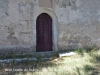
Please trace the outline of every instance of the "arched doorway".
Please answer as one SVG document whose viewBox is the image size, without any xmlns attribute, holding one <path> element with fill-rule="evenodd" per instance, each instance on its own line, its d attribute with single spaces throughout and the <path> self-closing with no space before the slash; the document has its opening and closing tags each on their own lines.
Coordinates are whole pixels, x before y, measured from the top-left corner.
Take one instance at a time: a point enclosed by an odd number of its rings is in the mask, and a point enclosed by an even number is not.
<svg viewBox="0 0 100 75">
<path fill-rule="evenodd" d="M 41 51 L 39 52 L 42 52 L 43 56 L 45 52 L 46 53 L 50 53 L 49 54 L 51 53 L 51 55 L 53 51 L 54 53 L 58 51 L 58 22 L 57 17 L 55 13 L 55 12 L 50 9 L 46 8 L 42 8 L 37 10 L 36 11 L 34 14 L 32 25 L 33 25 L 33 44 L 31 49 L 34 50 L 34 54 L 42 54 L 40 53 L 39 53 L 36 49 L 37 44 L 36 39 L 37 41 L 37 34 L 36 27 L 37 23 L 36 25 L 37 19 L 39 16 L 40 15 L 43 13 L 45 13 L 49 15 L 52 19 L 52 51 L 47 52 L 49 51 L 42 51 L 44 52 Z"/>
<path fill-rule="evenodd" d="M 37 18 L 36 23 L 36 52 L 41 52 L 52 51 L 53 50 L 52 47 L 52 18 L 48 15 L 49 14 L 44 13 L 40 14 Z"/>
</svg>

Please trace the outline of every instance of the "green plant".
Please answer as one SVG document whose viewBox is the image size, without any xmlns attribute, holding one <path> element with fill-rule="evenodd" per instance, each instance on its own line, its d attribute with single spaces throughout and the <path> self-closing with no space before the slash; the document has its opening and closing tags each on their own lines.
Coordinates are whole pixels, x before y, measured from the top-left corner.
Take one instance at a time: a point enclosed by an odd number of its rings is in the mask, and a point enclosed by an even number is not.
<svg viewBox="0 0 100 75">
<path fill-rule="evenodd" d="M 80 70 L 77 66 L 76 68 L 78 73 L 78 75 L 81 75 Z"/>
</svg>

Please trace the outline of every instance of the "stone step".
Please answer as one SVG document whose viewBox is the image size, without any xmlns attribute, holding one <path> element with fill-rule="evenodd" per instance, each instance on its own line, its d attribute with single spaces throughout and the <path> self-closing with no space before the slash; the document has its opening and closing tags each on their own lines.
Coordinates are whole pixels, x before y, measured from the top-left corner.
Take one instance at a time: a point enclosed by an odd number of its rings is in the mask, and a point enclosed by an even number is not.
<svg viewBox="0 0 100 75">
<path fill-rule="evenodd" d="M 3 64 L 10 64 L 12 62 L 16 64 L 26 61 L 37 61 L 39 60 L 35 57 L 31 57 L 29 58 L 22 58 L 10 59 L 6 59 L 0 60 L 0 64 L 2 65 Z M 40 60 L 42 61 L 49 60 L 51 59 L 49 58 L 41 58 Z"/>
</svg>

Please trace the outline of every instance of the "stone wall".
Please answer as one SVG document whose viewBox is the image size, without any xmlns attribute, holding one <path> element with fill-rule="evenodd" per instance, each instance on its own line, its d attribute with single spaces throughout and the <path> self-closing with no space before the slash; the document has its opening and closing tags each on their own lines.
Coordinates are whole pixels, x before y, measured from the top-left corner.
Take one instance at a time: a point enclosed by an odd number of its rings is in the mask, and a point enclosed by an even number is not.
<svg viewBox="0 0 100 75">
<path fill-rule="evenodd" d="M 37 11 L 39 14 L 38 10 L 40 10 L 44 8 L 48 9 L 49 11 L 46 10 L 47 12 L 52 11 L 56 14 L 58 21 L 57 25 L 58 29 L 58 46 L 59 50 L 68 48 L 72 49 L 73 48 L 77 48 L 81 47 L 90 46 L 96 45 L 100 47 L 100 1 L 98 0 L 51 0 L 46 2 L 50 2 L 51 3 L 47 5 L 47 4 L 45 5 L 38 0 L 0 0 L 0 51 L 1 49 L 0 54 L 1 54 L 5 53 L 7 50 L 8 54 L 14 53 L 17 54 L 23 54 L 34 53 L 34 51 L 36 47 L 36 36 L 34 36 L 34 34 L 36 35 L 36 30 L 33 29 L 36 28 L 34 24 L 35 24 L 34 21 L 35 23 L 34 17 L 36 17 Z M 46 0 L 42 0 L 44 1 Z M 55 32 L 54 33 L 55 35 Z"/>
<path fill-rule="evenodd" d="M 33 16 L 35 8 L 37 5 L 38 4 L 37 1 L 33 0 L 0 0 L 0 46 L 22 46 L 20 45 L 28 46 L 32 44 L 33 42 L 32 43 L 33 35 L 33 28 L 32 30 L 33 24 Z"/>
<path fill-rule="evenodd" d="M 0 0 L 0 55 L 2 56 L 3 54 L 7 55 L 12 54 L 26 54 L 30 53 L 35 49 L 32 47 L 33 43 L 33 19 L 35 10 L 38 5 L 38 1 L 34 0 Z"/>
<path fill-rule="evenodd" d="M 58 35 L 59 33 L 58 41 L 59 47 L 60 49 L 64 49 L 69 47 L 70 48 L 75 48 L 80 47 L 91 46 L 96 45 L 100 47 L 100 1 L 98 0 L 54 0 L 54 10 L 57 16 L 58 20 Z"/>
</svg>

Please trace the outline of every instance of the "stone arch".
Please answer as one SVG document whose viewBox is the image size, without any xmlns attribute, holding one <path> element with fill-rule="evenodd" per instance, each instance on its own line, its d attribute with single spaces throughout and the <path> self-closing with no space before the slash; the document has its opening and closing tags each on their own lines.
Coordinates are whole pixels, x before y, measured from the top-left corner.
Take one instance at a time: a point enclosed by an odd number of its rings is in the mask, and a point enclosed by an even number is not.
<svg viewBox="0 0 100 75">
<path fill-rule="evenodd" d="M 58 51 L 58 34 L 57 36 L 58 30 L 58 22 L 56 14 L 51 10 L 47 8 L 43 8 L 39 9 L 39 10 L 35 12 L 34 17 L 34 18 L 33 30 L 34 30 L 33 36 L 34 36 L 33 42 L 34 44 L 33 48 L 34 47 L 36 53 L 36 21 L 38 16 L 43 13 L 47 13 L 52 19 L 52 37 L 53 47 L 53 51 Z"/>
</svg>

